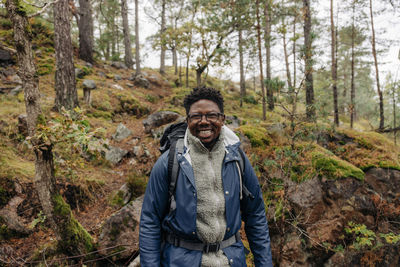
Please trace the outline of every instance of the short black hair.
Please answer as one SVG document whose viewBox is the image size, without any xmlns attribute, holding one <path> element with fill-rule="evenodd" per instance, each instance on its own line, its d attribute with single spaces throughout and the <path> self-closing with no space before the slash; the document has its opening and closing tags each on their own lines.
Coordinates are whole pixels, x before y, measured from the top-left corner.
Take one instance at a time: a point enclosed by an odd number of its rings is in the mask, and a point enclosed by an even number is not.
<svg viewBox="0 0 400 267">
<path fill-rule="evenodd" d="M 224 114 L 224 102 L 222 94 L 217 90 L 215 88 L 207 87 L 198 87 L 193 89 L 191 93 L 187 95 L 186 96 L 184 100 L 184 104 L 183 104 L 186 110 L 186 114 L 189 114 L 189 112 L 191 105 L 198 101 L 203 99 L 210 100 L 217 104 L 222 114 L 223 112 Z"/>
</svg>

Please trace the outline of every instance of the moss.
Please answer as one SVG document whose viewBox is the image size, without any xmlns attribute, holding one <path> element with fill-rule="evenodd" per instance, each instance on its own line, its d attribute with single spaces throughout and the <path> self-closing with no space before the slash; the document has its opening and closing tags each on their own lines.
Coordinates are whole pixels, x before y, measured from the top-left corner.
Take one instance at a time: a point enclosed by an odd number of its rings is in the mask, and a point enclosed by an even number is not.
<svg viewBox="0 0 400 267">
<path fill-rule="evenodd" d="M 271 139 L 268 135 L 266 129 L 259 127 L 248 125 L 244 125 L 239 128 L 238 131 L 242 132 L 245 136 L 249 138 L 252 147 L 256 147 L 265 148 L 265 146 L 270 144 L 271 143 Z"/>
<path fill-rule="evenodd" d="M 141 105 L 139 101 L 130 95 L 120 94 L 116 96 L 119 99 L 120 103 L 120 107 L 115 109 L 116 114 L 117 113 L 121 113 L 125 112 L 129 114 L 134 115 L 138 118 L 142 117 L 142 116 L 150 113 L 150 109 L 147 106 Z"/>
<path fill-rule="evenodd" d="M 75 255 L 78 253 L 86 253 L 94 250 L 94 246 L 92 238 L 89 234 L 80 224 L 73 216 L 71 210 L 69 206 L 64 200 L 60 194 L 56 194 L 53 198 L 53 204 L 54 206 L 53 211 L 60 230 L 62 239 L 59 241 L 58 245 L 61 250 L 70 254 Z"/>
<path fill-rule="evenodd" d="M 147 184 L 146 178 L 143 176 L 139 176 L 135 173 L 131 173 L 128 175 L 127 184 L 128 188 L 132 195 L 132 198 L 135 198 L 141 195 L 145 192 Z"/>
<path fill-rule="evenodd" d="M 53 66 L 55 65 L 51 64 L 46 63 L 38 65 L 37 73 L 40 77 L 41 76 L 52 73 L 53 71 Z"/>
<path fill-rule="evenodd" d="M 87 115 L 89 117 L 99 118 L 103 118 L 108 120 L 112 119 L 113 116 L 111 112 L 98 110 L 96 110 L 94 111 L 88 112 Z"/>
<path fill-rule="evenodd" d="M 329 179 L 338 179 L 342 178 L 351 177 L 361 180 L 365 179 L 364 178 L 364 172 L 360 169 L 349 163 L 340 159 L 333 155 L 327 155 L 326 153 L 316 152 L 312 152 L 312 164 L 316 171 Z"/>
<path fill-rule="evenodd" d="M 120 190 L 114 195 L 114 196 L 111 201 L 111 204 L 115 206 L 119 206 L 120 207 L 124 205 L 124 201 L 123 196 L 124 198 L 124 192 Z"/>
</svg>

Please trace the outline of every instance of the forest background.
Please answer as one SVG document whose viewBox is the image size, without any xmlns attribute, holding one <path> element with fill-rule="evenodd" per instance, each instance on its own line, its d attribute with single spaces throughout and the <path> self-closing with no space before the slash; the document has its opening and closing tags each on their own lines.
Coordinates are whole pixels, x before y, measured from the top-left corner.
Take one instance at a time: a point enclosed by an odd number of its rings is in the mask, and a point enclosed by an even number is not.
<svg viewBox="0 0 400 267">
<path fill-rule="evenodd" d="M 183 118 L 182 98 L 195 86 L 208 85 L 221 90 L 226 100 L 227 124 L 238 133 L 260 180 L 270 226 L 274 265 L 302 265 L 349 266 L 399 262 L 398 248 L 400 241 L 400 176 L 399 149 L 397 145 L 399 89 L 399 33 L 395 30 L 399 22 L 399 3 L 390 0 L 304 1 L 244 0 L 156 0 L 152 1 L 102 0 L 58 0 L 54 1 L 6 0 L 1 3 L 1 88 L 0 129 L 2 154 L 0 158 L 0 234 L 1 264 L 13 266 L 36 263 L 50 265 L 115 264 L 126 265 L 137 256 L 137 225 L 140 200 L 151 168 L 158 156 L 159 137 L 166 124 Z M 251 266 L 253 257 L 249 254 L 247 260 Z M 246 237 L 242 234 L 245 246 L 249 248 Z"/>
</svg>

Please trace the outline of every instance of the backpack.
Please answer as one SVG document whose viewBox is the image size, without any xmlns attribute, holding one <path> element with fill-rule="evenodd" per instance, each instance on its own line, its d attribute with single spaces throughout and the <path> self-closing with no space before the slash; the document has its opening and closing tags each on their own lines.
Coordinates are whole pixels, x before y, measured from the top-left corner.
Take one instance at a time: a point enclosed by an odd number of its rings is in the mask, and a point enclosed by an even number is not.
<svg viewBox="0 0 400 267">
<path fill-rule="evenodd" d="M 179 172 L 179 165 L 176 156 L 178 153 L 183 154 L 184 146 L 184 138 L 187 127 L 187 122 L 179 122 L 181 123 L 172 124 L 166 128 L 160 140 L 160 152 L 163 153 L 169 149 L 168 162 L 168 169 L 169 191 L 170 212 L 175 210 L 176 206 L 174 194 L 175 192 L 176 184 Z M 246 187 L 243 183 L 242 180 L 244 169 L 244 160 L 245 156 L 243 150 L 239 148 L 240 157 L 238 162 L 236 162 L 239 171 L 240 181 L 240 200 L 242 200 L 243 194 L 247 197 L 254 199 L 254 197 L 250 191 Z"/>
</svg>

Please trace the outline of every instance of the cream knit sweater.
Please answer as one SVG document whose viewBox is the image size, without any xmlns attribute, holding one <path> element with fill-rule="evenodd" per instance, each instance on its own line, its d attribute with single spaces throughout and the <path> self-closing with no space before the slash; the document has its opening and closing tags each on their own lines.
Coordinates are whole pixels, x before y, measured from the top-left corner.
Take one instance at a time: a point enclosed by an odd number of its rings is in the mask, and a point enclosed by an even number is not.
<svg viewBox="0 0 400 267">
<path fill-rule="evenodd" d="M 226 229 L 225 208 L 225 201 L 221 174 L 222 172 L 222 165 L 225 154 L 225 149 L 223 141 L 224 135 L 224 129 L 220 134 L 219 139 L 210 152 L 199 140 L 188 131 L 188 137 L 189 153 L 192 163 L 197 191 L 197 216 L 196 223 L 198 236 L 203 242 L 212 243 L 223 241 Z M 217 252 L 203 253 L 202 258 L 201 266 L 206 267 L 228 267 L 229 263 L 227 258 L 221 249 Z"/>
</svg>

